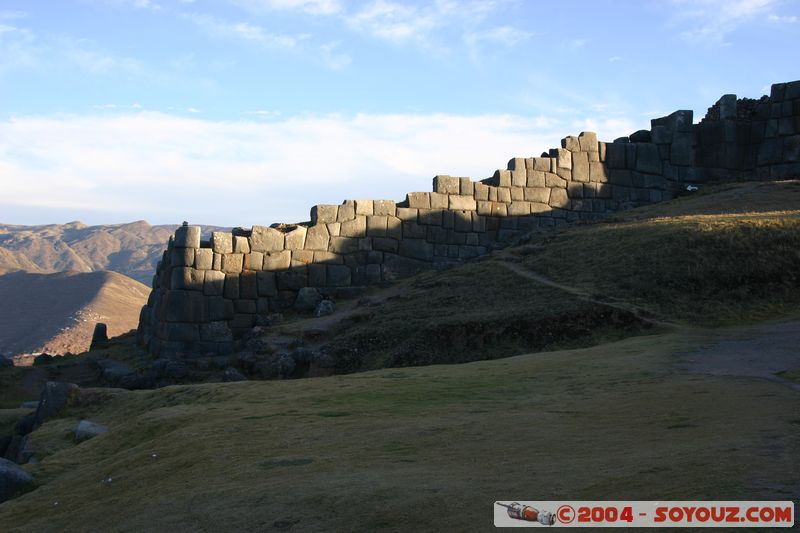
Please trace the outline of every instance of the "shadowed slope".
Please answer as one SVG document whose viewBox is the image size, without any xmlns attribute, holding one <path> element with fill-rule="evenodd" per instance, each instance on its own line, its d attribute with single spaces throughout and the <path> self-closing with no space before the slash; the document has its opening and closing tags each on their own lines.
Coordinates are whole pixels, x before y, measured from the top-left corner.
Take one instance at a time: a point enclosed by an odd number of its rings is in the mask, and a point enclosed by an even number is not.
<svg viewBox="0 0 800 533">
<path fill-rule="evenodd" d="M 147 287 L 123 275 L 111 272 L 67 272 L 51 274 L 36 274 L 16 272 L 0 276 L 0 351 L 6 355 L 44 351 L 50 353 L 79 352 L 88 350 L 95 322 L 104 322 L 108 324 L 109 336 L 118 335 L 136 327 L 140 310 L 150 292 Z"/>
</svg>

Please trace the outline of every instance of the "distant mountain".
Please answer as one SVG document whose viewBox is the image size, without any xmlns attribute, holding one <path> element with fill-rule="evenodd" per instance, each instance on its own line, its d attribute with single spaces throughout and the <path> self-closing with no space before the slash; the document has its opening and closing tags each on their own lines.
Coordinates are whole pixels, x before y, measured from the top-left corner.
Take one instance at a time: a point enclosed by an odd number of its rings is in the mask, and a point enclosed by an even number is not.
<svg viewBox="0 0 800 533">
<path fill-rule="evenodd" d="M 0 224 L 0 274 L 17 271 L 48 273 L 67 271 L 87 272 L 109 270 L 123 274 L 149 286 L 157 262 L 160 258 L 168 240 L 178 225 L 162 225 L 152 226 L 143 220 L 125 224 L 88 226 L 77 221 L 61 225 L 24 226 Z M 207 226 L 202 228 L 206 235 L 213 231 L 227 229 Z"/>
<path fill-rule="evenodd" d="M 115 336 L 136 328 L 141 307 L 145 304 L 150 291 L 148 287 L 123 275 L 113 272 L 72 272 L 48 274 L 13 272 L 0 277 L 0 355 L 46 352 L 51 354 L 78 353 L 88 350 L 96 322 L 107 323 L 109 336 Z"/>
</svg>

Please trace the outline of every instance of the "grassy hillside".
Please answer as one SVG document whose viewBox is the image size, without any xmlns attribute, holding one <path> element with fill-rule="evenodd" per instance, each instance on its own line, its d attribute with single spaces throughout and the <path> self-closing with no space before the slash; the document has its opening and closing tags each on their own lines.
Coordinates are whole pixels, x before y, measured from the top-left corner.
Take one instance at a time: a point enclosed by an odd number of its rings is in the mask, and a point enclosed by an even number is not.
<svg viewBox="0 0 800 533">
<path fill-rule="evenodd" d="M 657 336 L 639 337 L 588 349 L 551 352 L 469 364 L 386 370 L 320 379 L 183 386 L 140 392 L 86 390 L 77 405 L 30 436 L 32 444 L 45 457 L 39 466 L 28 466 L 42 485 L 36 490 L 0 506 L 0 529 L 7 531 L 207 531 L 230 530 L 365 531 L 484 531 L 492 529 L 492 502 L 498 499 L 790 499 L 800 491 L 800 421 L 796 409 L 798 392 L 780 383 L 755 379 L 698 375 L 679 368 L 696 350 L 730 334 L 685 331 Z M 75 446 L 68 433 L 82 416 L 109 425 L 110 433 Z"/>
<path fill-rule="evenodd" d="M 673 321 L 711 325 L 746 323 L 770 318 L 795 311 L 800 298 L 800 182 L 729 185 L 661 205 L 635 210 L 604 223 L 569 229 L 518 251 L 527 268 L 554 280 L 615 301 L 624 301 Z"/>
</svg>

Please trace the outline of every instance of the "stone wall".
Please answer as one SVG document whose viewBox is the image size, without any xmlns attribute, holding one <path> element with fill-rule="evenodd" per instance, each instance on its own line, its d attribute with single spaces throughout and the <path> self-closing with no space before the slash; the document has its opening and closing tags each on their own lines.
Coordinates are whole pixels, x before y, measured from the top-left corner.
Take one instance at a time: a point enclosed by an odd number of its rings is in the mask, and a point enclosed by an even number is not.
<svg viewBox="0 0 800 533">
<path fill-rule="evenodd" d="M 560 146 L 538 157 L 512 158 L 506 167 L 484 181 L 441 175 L 433 178 L 433 192 L 411 192 L 400 202 L 389 200 L 346 200 L 340 205 L 315 205 L 309 222 L 213 233 L 211 240 L 202 243 L 198 226 L 179 227 L 158 265 L 150 297 L 140 316 L 139 339 L 155 355 L 197 357 L 230 353 L 236 339 L 255 327 L 267 314 L 293 307 L 299 290 L 307 286 L 334 296 L 353 287 L 394 279 L 428 268 L 443 268 L 487 253 L 493 247 L 533 228 L 553 228 L 578 220 L 595 220 L 611 212 L 666 200 L 687 186 L 713 179 L 737 179 L 746 175 L 768 180 L 800 175 L 800 82 L 773 85 L 771 97 L 740 102 L 735 95 L 724 95 L 699 125 L 693 125 L 692 111 L 679 111 L 651 121 L 651 127 L 610 143 L 600 142 L 591 131 L 564 138 Z"/>
</svg>

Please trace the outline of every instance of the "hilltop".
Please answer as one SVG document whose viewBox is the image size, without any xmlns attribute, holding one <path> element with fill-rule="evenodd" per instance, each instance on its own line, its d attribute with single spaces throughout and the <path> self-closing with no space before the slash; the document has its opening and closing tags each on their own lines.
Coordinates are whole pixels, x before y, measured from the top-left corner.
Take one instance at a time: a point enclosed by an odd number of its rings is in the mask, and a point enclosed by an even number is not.
<svg viewBox="0 0 800 533">
<path fill-rule="evenodd" d="M 161 257 L 166 243 L 178 225 L 151 225 L 143 220 L 124 224 L 88 226 L 76 221 L 65 224 L 26 226 L 0 224 L 0 274 L 19 270 L 38 273 L 49 273 L 67 271 L 87 272 L 109 270 L 123 274 L 149 286 L 157 262 Z M 208 226 L 203 228 L 206 233 L 222 228 Z"/>
</svg>

